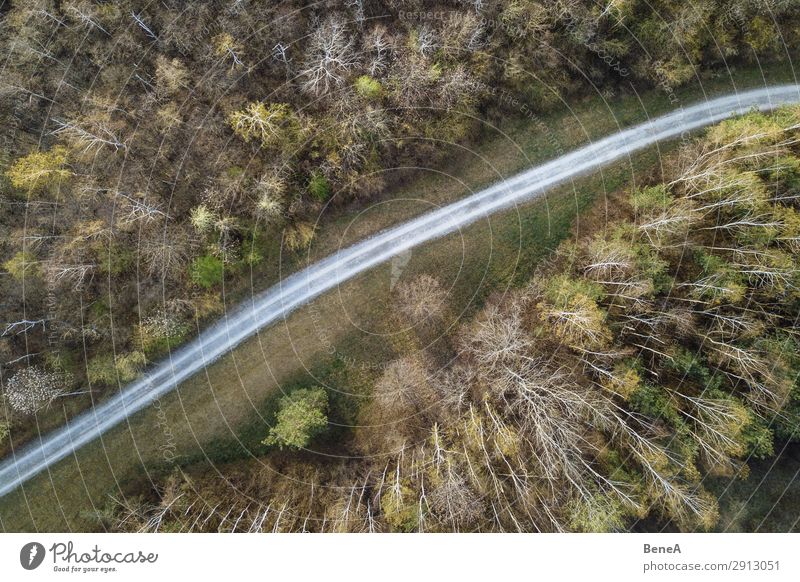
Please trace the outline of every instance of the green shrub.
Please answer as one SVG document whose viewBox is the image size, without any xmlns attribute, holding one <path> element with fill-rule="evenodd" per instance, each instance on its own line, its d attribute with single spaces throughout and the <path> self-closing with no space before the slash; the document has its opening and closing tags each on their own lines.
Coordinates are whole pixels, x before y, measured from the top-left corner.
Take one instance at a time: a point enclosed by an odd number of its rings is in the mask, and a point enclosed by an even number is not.
<svg viewBox="0 0 800 582">
<path fill-rule="evenodd" d="M 660 418 L 676 426 L 680 424 L 680 418 L 676 408 L 664 389 L 648 383 L 642 383 L 638 388 L 631 396 L 629 401 L 634 410 L 652 418 Z"/>
<path fill-rule="evenodd" d="M 561 306 L 569 304 L 575 300 L 578 296 L 584 296 L 594 301 L 600 301 L 605 295 L 603 287 L 587 279 L 572 277 L 566 274 L 560 274 L 553 277 L 547 282 L 545 290 L 545 297 L 547 301 L 554 305 Z"/>
<path fill-rule="evenodd" d="M 763 419 L 751 414 L 751 419 L 749 423 L 743 427 L 742 434 L 748 455 L 756 459 L 764 459 L 774 455 L 774 437 L 772 431 L 766 424 Z"/>
<path fill-rule="evenodd" d="M 327 200 L 331 193 L 330 185 L 327 179 L 320 173 L 314 173 L 311 177 L 308 186 L 308 190 L 313 197 L 318 201 L 323 202 Z"/>
<path fill-rule="evenodd" d="M 673 201 L 673 197 L 665 184 L 659 184 L 658 185 L 637 189 L 631 194 L 630 201 L 636 213 L 665 210 Z"/>
<path fill-rule="evenodd" d="M 378 99 L 382 94 L 383 89 L 379 81 L 367 75 L 362 75 L 356 79 L 354 86 L 357 93 L 363 97 L 370 100 Z"/>
<path fill-rule="evenodd" d="M 401 483 L 393 483 L 381 497 L 381 506 L 382 514 L 387 523 L 391 525 L 395 531 L 406 532 L 411 532 L 417 530 L 419 526 L 419 507 L 414 496 L 414 491 L 409 487 Z"/>
<path fill-rule="evenodd" d="M 226 169 L 225 172 L 226 177 L 233 180 L 240 178 L 245 172 L 245 171 L 242 167 L 234 165 Z"/>
<path fill-rule="evenodd" d="M 244 253 L 242 261 L 249 267 L 253 267 L 257 265 L 262 262 L 264 258 L 262 253 L 258 249 L 254 248 L 250 248 Z"/>
<path fill-rule="evenodd" d="M 112 244 L 109 250 L 101 250 L 99 258 L 99 269 L 102 273 L 117 276 L 128 271 L 133 265 L 135 261 L 134 253 L 129 246 L 118 244 Z"/>
<path fill-rule="evenodd" d="M 145 354 L 139 351 L 134 351 L 118 356 L 116 363 L 116 369 L 122 382 L 129 382 L 138 377 L 140 372 L 144 367 L 146 363 L 146 359 Z"/>
<path fill-rule="evenodd" d="M 191 265 L 190 270 L 190 275 L 193 282 L 198 285 L 207 289 L 218 285 L 222 282 L 224 273 L 223 262 L 218 258 L 212 255 L 204 255 L 194 260 Z"/>
</svg>

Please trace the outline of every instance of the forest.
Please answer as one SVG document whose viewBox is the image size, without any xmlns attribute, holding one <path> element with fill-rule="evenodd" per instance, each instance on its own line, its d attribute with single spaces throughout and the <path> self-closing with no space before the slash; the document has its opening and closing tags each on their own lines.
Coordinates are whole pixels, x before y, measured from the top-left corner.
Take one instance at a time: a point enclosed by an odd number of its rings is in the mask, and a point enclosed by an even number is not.
<svg viewBox="0 0 800 582">
<path fill-rule="evenodd" d="M 786 47 L 800 46 L 800 7 L 791 0 L 555 0 L 342 0 L 314 3 L 249 1 L 30 0 L 0 3 L 0 46 L 5 47 L 0 79 L 0 452 L 3 456 L 61 413 L 73 414 L 112 394 L 224 312 L 226 295 L 256 279 L 274 283 L 282 263 L 299 264 L 322 229 L 328 208 L 362 208 L 395 186 L 388 169 L 446 164 L 441 143 L 478 144 L 487 127 L 522 112 L 501 95 L 516 95 L 538 115 L 588 95 L 655 89 L 669 92 L 740 63 L 755 66 L 787 58 Z M 341 446 L 368 455 L 402 450 L 379 465 L 320 465 L 308 462 L 295 450 L 324 435 L 336 403 L 322 387 L 308 385 L 277 402 L 276 424 L 262 435 L 272 463 L 337 487 L 335 500 L 288 491 L 245 470 L 243 491 L 270 491 L 255 507 L 284 508 L 251 516 L 255 529 L 511 530 L 616 529 L 651 510 L 690 529 L 714 523 L 714 502 L 700 485 L 705 472 L 742 473 L 748 455 L 769 456 L 773 434 L 792 436 L 794 269 L 794 112 L 772 118 L 749 117 L 710 132 L 693 167 L 681 167 L 673 182 L 634 192 L 615 230 L 561 249 L 547 273 L 484 311 L 449 340 L 456 361 L 441 378 L 429 378 L 434 362 L 400 356 L 372 386 L 371 418 L 417 420 L 375 433 L 344 435 Z M 229 521 L 206 520 L 202 503 L 183 514 L 160 512 L 172 495 L 188 500 L 184 476 L 174 476 L 127 513 L 108 509 L 119 528 L 226 529 Z M 431 334 L 447 301 L 440 282 L 429 275 L 399 288 L 396 316 Z M 720 177 L 732 181 L 714 192 L 706 191 Z M 732 192 L 747 183 L 747 201 Z"/>
<path fill-rule="evenodd" d="M 446 292 L 434 276 L 422 275 L 397 287 L 393 312 L 398 327 L 410 330 L 395 345 L 396 358 L 367 380 L 357 366 L 344 375 L 343 383 L 367 383 L 368 398 L 359 406 L 347 432 L 325 441 L 324 432 L 346 420 L 333 404 L 344 387 L 303 386 L 280 397 L 272 426 L 264 429 L 268 453 L 215 468 L 179 467 L 144 494 L 109 504 L 100 515 L 108 527 L 123 531 L 623 531 L 644 520 L 683 531 L 706 531 L 718 523 L 717 499 L 703 484 L 712 476 L 746 480 L 749 462 L 773 456 L 776 443 L 797 439 L 800 420 L 798 333 L 800 214 L 800 107 L 767 115 L 754 113 L 720 124 L 680 150 L 671 161 L 671 180 L 633 189 L 614 203 L 614 217 L 593 231 L 564 242 L 525 285 L 491 298 L 477 315 L 450 330 L 441 328 L 448 307 Z M 445 340 L 429 344 L 433 334 Z"/>
</svg>

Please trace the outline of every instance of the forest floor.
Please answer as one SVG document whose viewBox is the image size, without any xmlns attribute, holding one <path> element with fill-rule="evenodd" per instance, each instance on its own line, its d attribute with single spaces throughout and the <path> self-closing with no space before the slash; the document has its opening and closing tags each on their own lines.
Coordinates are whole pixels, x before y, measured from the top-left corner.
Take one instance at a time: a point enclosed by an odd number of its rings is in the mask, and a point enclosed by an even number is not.
<svg viewBox="0 0 800 582">
<path fill-rule="evenodd" d="M 248 340 L 223 359 L 98 440 L 0 500 L 0 529 L 7 531 L 59 531 L 94 530 L 103 527 L 96 517 L 111 500 L 148 486 L 148 481 L 176 467 L 201 463 L 213 472 L 217 463 L 264 454 L 260 441 L 266 433 L 272 400 L 285 389 L 300 385 L 335 381 L 335 368 L 345 363 L 351 374 L 339 389 L 344 402 L 355 407 L 360 396 L 353 369 L 369 375 L 391 359 L 394 345 L 403 335 L 386 323 L 394 283 L 424 272 L 435 275 L 449 291 L 452 323 L 473 313 L 488 295 L 525 281 L 537 264 L 568 235 L 585 229 L 580 216 L 591 204 L 605 205 L 614 193 L 660 177 L 662 157 L 677 144 L 662 144 L 572 184 L 550 192 L 546 198 L 497 215 L 394 260 L 351 281 Z M 274 283 L 308 261 L 315 261 L 356 240 L 508 177 L 525 168 L 630 125 L 710 96 L 752 87 L 797 81 L 785 66 L 757 70 L 740 70 L 673 93 L 655 89 L 647 93 L 588 98 L 547 115 L 509 119 L 487 133 L 481 144 L 470 149 L 451 146 L 451 162 L 441 171 L 407 169 L 387 177 L 387 183 L 403 183 L 368 204 L 332 209 L 331 215 L 319 218 L 323 227 L 307 255 L 287 258 L 277 248 L 242 284 L 226 289 L 226 304 L 231 305 Z M 738 508 L 735 489 L 731 487 L 728 506 Z M 749 481 L 759 479 L 756 467 Z M 37 428 L 44 431 L 54 420 Z"/>
</svg>

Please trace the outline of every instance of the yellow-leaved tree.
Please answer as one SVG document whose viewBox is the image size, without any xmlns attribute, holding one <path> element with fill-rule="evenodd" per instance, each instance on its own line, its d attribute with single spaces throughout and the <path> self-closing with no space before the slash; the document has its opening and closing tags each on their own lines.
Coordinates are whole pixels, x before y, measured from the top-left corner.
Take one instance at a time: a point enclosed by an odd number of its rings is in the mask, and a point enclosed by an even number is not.
<svg viewBox="0 0 800 582">
<path fill-rule="evenodd" d="M 74 173 L 67 167 L 68 157 L 68 150 L 62 146 L 57 146 L 47 151 L 38 151 L 32 152 L 16 160 L 6 173 L 13 186 L 19 189 L 34 191 L 48 190 L 57 187 L 62 181 L 71 177 Z"/>
</svg>

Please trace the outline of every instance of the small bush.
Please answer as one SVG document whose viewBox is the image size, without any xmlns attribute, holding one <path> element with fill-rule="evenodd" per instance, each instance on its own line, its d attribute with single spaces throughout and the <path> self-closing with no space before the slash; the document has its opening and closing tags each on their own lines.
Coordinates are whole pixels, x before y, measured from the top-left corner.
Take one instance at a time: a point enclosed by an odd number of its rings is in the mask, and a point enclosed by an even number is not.
<svg viewBox="0 0 800 582">
<path fill-rule="evenodd" d="M 217 217 L 214 212 L 209 209 L 204 203 L 190 210 L 190 222 L 200 235 L 206 233 L 212 228 L 213 224 L 217 221 Z"/>
<path fill-rule="evenodd" d="M 378 99 L 382 94 L 383 89 L 379 81 L 367 75 L 364 75 L 357 78 L 354 85 L 356 92 L 363 97 L 370 100 Z"/>
<path fill-rule="evenodd" d="M 94 384 L 111 385 L 116 383 L 116 371 L 112 354 L 104 354 L 95 357 L 87 364 L 87 376 L 90 383 Z"/>
<path fill-rule="evenodd" d="M 247 266 L 252 267 L 257 265 L 262 262 L 264 258 L 262 253 L 258 249 L 250 247 L 252 248 L 247 249 L 243 256 L 243 261 Z"/>
<path fill-rule="evenodd" d="M 33 414 L 50 403 L 66 391 L 69 379 L 60 374 L 47 371 L 37 366 L 30 366 L 17 371 L 5 384 L 5 394 L 10 407 L 16 412 L 23 414 Z"/>
<path fill-rule="evenodd" d="M 284 237 L 286 247 L 291 251 L 299 251 L 307 248 L 310 244 L 314 236 L 314 228 L 311 224 L 303 222 L 304 223 L 299 223 L 290 228 L 286 229 Z"/>
<path fill-rule="evenodd" d="M 308 185 L 308 190 L 313 197 L 320 202 L 324 202 L 330 197 L 331 191 L 330 185 L 327 179 L 321 173 L 314 173 L 311 178 Z"/>
<path fill-rule="evenodd" d="M 631 194 L 630 201 L 634 209 L 637 213 L 662 210 L 668 207 L 673 201 L 673 197 L 665 185 L 659 183 L 659 185 L 637 189 Z"/>
<path fill-rule="evenodd" d="M 224 311 L 222 302 L 218 293 L 211 292 L 207 292 L 194 297 L 191 302 L 195 312 L 195 317 L 200 320 L 221 314 Z"/>
<path fill-rule="evenodd" d="M 122 382 L 129 382 L 138 377 L 146 362 L 146 358 L 143 352 L 137 351 L 133 351 L 117 357 L 116 368 Z"/>
<path fill-rule="evenodd" d="M 102 273 L 117 276 L 128 271 L 133 266 L 135 259 L 133 251 L 127 246 L 120 244 L 112 244 L 108 251 L 104 250 L 100 252 L 99 263 L 99 269 Z"/>
<path fill-rule="evenodd" d="M 120 383 L 126 383 L 135 379 L 139 374 L 146 362 L 145 354 L 137 350 L 129 353 L 118 355 L 115 359 L 113 354 L 104 354 L 94 357 L 89 363 L 87 367 L 87 374 L 89 381 L 96 384 L 115 385 L 118 379 Z"/>
</svg>

